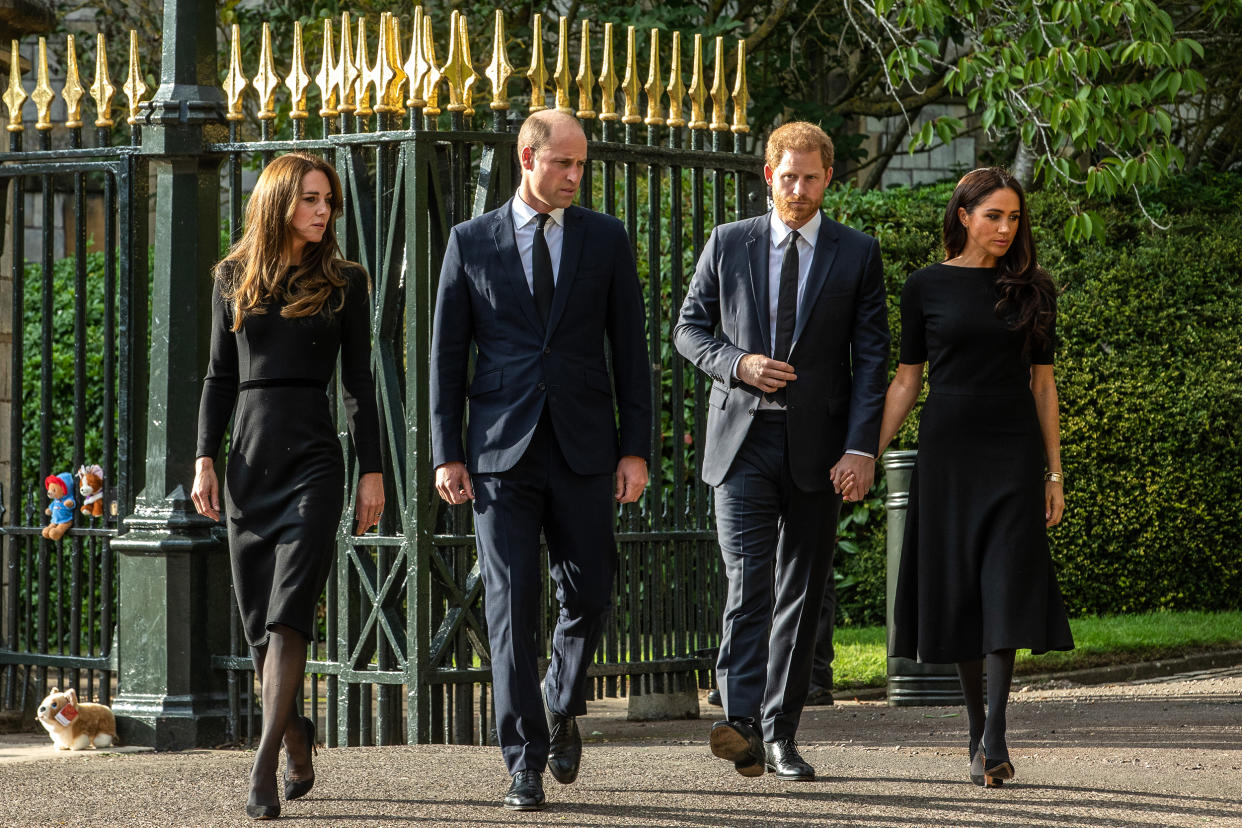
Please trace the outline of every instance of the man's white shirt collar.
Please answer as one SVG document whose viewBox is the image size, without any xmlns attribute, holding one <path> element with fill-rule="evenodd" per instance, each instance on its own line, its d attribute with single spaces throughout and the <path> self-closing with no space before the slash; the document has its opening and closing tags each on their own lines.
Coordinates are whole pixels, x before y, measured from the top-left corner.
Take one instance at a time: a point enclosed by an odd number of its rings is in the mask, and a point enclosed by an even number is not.
<svg viewBox="0 0 1242 828">
<path fill-rule="evenodd" d="M 774 209 L 770 214 L 770 225 L 772 236 L 772 242 L 775 247 L 780 247 L 790 233 L 795 232 L 800 234 L 804 242 L 813 248 L 822 222 L 822 212 L 817 210 L 809 221 L 796 231 L 792 229 L 781 220 Z"/>
<path fill-rule="evenodd" d="M 539 213 L 524 201 L 519 194 L 515 194 L 512 201 L 512 208 L 515 227 L 522 227 L 532 222 Z M 564 227 L 563 217 L 565 212 L 564 208 L 553 208 L 549 214 L 551 219 L 559 227 Z"/>
</svg>

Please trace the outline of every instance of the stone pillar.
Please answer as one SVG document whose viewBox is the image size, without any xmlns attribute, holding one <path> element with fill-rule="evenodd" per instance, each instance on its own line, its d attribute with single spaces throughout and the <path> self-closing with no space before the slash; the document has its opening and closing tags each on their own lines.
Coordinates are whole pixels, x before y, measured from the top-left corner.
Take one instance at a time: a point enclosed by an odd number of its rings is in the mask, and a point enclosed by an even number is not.
<svg viewBox="0 0 1242 828">
<path fill-rule="evenodd" d="M 123 742 L 174 750 L 223 742 L 228 721 L 225 674 L 210 667 L 211 655 L 226 653 L 229 600 L 226 547 L 212 522 L 196 514 L 188 497 L 193 475 L 200 380 L 205 371 L 210 310 L 210 269 L 218 257 L 219 208 L 218 193 L 219 160 L 202 156 L 204 143 L 223 139 L 225 102 L 218 86 L 214 3 L 169 0 L 164 7 L 161 85 L 143 113 L 142 147 L 156 178 L 155 245 L 147 387 L 135 386 L 134 394 L 146 393 L 145 445 L 134 446 L 145 459 L 133 512 L 124 517 L 124 532 L 112 545 L 119 555 L 120 597 L 118 641 L 119 693 L 113 705 Z"/>
</svg>

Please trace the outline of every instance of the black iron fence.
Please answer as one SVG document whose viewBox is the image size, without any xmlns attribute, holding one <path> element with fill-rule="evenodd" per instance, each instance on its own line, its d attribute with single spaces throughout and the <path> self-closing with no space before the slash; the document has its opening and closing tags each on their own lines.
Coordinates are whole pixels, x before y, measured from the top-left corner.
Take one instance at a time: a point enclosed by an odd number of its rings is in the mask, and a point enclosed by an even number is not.
<svg viewBox="0 0 1242 828">
<path fill-rule="evenodd" d="M 200 154 L 222 163 L 203 167 L 220 181 L 225 239 L 240 235 L 243 173 L 288 150 L 313 151 L 331 160 L 341 174 L 345 209 L 338 231 L 348 257 L 364 264 L 373 278 L 374 365 L 381 413 L 389 509 L 377 533 L 354 537 L 344 520 L 306 680 L 306 711 L 323 722 L 328 745 L 414 741 L 487 742 L 491 729 L 488 646 L 468 507 L 446 508 L 434 495 L 429 447 L 427 374 L 435 283 L 450 226 L 501 204 L 514 191 L 517 114 L 506 97 L 511 73 L 502 18 L 497 11 L 490 67 L 491 101 L 476 114 L 469 36 L 464 19 L 452 12 L 447 62 L 437 65 L 432 17 L 417 9 L 408 21 L 384 14 L 373 51 L 362 20 L 325 21 L 316 36 L 323 58 L 314 80 L 305 69 L 300 26 L 288 76 L 278 76 L 266 26 L 256 75 L 244 73 L 236 26 L 222 104 L 228 129 L 202 144 Z M 615 61 L 612 23 L 594 40 L 585 21 L 578 38 L 577 107 L 571 106 L 570 35 L 561 21 L 550 91 L 538 16 L 530 59 L 529 112 L 551 106 L 576 113 L 588 131 L 590 162 L 582 185 L 581 204 L 620 217 L 629 231 L 645 290 L 654 411 L 652 484 L 640 503 L 619 510 L 619 566 L 612 621 L 591 671 L 597 696 L 703 687 L 714 664 L 724 583 L 712 523 L 710 493 L 696 478 L 705 417 L 704 380 L 671 350 L 671 332 L 694 261 L 712 225 L 762 211 L 761 160 L 747 152 L 745 57 L 740 43 L 730 85 L 723 40 L 715 38 L 715 79 L 708 91 L 700 36 L 695 35 L 687 90 L 678 32 L 661 48 L 659 31 L 650 31 L 647 82 L 639 86 L 638 32 L 627 29 L 624 65 Z M 97 148 L 51 151 L 46 104 L 39 102 L 40 151 L 23 148 L 19 101 L 10 105 L 10 151 L 0 155 L 0 172 L 16 194 L 59 178 L 83 187 L 96 176 L 111 224 L 104 246 L 108 304 L 98 324 L 106 330 L 102 407 L 121 419 L 105 421 L 102 452 L 122 515 L 131 515 L 142 470 L 131 467 L 132 446 L 152 446 L 146 411 L 160 404 L 144 387 L 148 335 L 155 350 L 168 329 L 147 320 L 146 195 L 148 165 L 167 156 L 143 144 L 138 128 L 144 108 L 136 41 L 130 40 L 130 145 L 111 146 L 111 91 L 96 82 Z M 60 544 L 41 539 L 31 513 L 16 506 L 35 485 L 14 436 L 4 535 L 9 587 L 2 600 L 11 622 L 0 658 L 9 706 L 21 670 L 34 670 L 41 691 L 49 668 L 88 669 L 106 700 L 116 654 L 109 648 L 118 590 L 107 528 L 74 528 Z M 235 609 L 231 611 L 228 652 L 211 652 L 211 666 L 227 674 L 228 731 L 233 740 L 248 741 L 254 712 L 253 675 Z M 32 323 L 18 312 L 28 272 L 50 285 L 50 243 L 32 271 L 22 271 L 26 255 L 14 233 L 14 330 Z M 74 464 L 85 458 L 81 422 L 92 414 L 75 398 Z M 11 380 L 17 390 L 29 359 L 15 334 Z M 46 431 L 58 392 L 48 385 L 39 416 Z M 306 100 L 308 88 L 318 89 L 320 107 L 313 116 Z M 251 108 L 259 125 L 257 140 L 247 140 Z M 44 239 L 59 229 L 50 213 L 42 224 Z M 277 97 L 287 95 L 287 118 L 277 118 Z M 158 294 L 165 275 L 157 265 L 151 290 Z M 14 403 L 15 435 L 21 434 L 22 414 Z M 42 470 L 54 462 L 50 449 L 39 456 Z M 555 611 L 550 595 L 543 642 Z M 89 603 L 74 597 L 79 586 L 92 596 Z M 162 428 L 152 409 L 150 429 Z"/>
</svg>

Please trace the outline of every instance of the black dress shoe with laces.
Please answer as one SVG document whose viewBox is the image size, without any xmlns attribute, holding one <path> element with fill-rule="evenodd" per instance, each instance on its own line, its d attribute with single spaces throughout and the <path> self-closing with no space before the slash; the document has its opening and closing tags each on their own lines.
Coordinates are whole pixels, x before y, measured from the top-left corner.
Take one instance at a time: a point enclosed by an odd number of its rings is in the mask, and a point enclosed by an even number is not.
<svg viewBox="0 0 1242 828">
<path fill-rule="evenodd" d="M 707 696 L 707 703 L 714 706 L 722 706 L 722 699 L 720 690 L 718 688 L 710 690 Z"/>
<path fill-rule="evenodd" d="M 713 754 L 720 758 L 733 762 L 738 773 L 748 777 L 762 776 L 764 772 L 764 759 L 763 742 L 750 721 L 716 721 L 710 733 L 710 746 Z"/>
<path fill-rule="evenodd" d="M 791 739 L 783 739 L 764 743 L 765 765 L 767 771 L 775 773 L 778 778 L 787 780 L 802 781 L 812 781 L 815 777 L 815 771 L 799 754 L 796 743 Z"/>
<path fill-rule="evenodd" d="M 545 797 L 540 773 L 533 770 L 522 770 L 514 774 L 512 784 L 503 801 L 504 807 L 510 810 L 528 811 L 541 810 L 545 807 Z"/>
<path fill-rule="evenodd" d="M 571 784 L 577 779 L 582 753 L 582 743 L 575 717 L 548 712 L 548 721 L 550 736 L 549 750 L 547 762 L 549 770 L 556 781 L 562 784 Z"/>
</svg>

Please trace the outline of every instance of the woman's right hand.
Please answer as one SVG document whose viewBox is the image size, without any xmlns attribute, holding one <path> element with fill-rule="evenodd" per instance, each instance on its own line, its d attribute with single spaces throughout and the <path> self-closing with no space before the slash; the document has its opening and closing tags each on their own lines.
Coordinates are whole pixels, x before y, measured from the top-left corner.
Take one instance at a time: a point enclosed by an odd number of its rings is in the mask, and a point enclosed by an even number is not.
<svg viewBox="0 0 1242 828">
<path fill-rule="evenodd" d="M 219 490 L 217 477 L 214 468 L 214 460 L 209 457 L 201 457 L 196 460 L 195 475 L 191 494 L 191 498 L 198 513 L 218 522 L 220 516 Z"/>
</svg>

